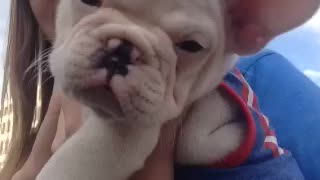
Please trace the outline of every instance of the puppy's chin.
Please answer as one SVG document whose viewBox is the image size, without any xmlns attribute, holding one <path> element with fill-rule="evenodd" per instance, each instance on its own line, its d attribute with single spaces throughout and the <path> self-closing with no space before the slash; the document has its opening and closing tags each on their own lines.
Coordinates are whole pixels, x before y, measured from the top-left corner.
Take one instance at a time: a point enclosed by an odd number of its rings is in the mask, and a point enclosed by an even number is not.
<svg viewBox="0 0 320 180">
<path fill-rule="evenodd" d="M 72 90 L 72 92 L 67 90 L 64 91 L 66 92 L 70 92 L 69 95 L 73 97 L 88 107 L 92 110 L 98 115 L 103 118 L 111 119 L 117 121 L 119 121 L 119 117 L 123 117 L 123 113 L 120 107 L 120 105 L 114 94 L 111 91 L 111 90 L 104 87 L 97 87 L 95 88 L 82 89 L 76 90 Z"/>
</svg>

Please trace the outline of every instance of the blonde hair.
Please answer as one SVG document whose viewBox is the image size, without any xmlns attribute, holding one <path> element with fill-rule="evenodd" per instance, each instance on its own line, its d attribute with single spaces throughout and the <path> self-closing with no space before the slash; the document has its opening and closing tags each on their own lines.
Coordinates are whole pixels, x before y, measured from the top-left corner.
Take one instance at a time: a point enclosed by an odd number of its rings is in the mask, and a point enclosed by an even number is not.
<svg viewBox="0 0 320 180">
<path fill-rule="evenodd" d="M 36 107 L 37 94 L 42 101 L 39 123 L 40 126 L 48 106 L 49 98 L 51 97 L 53 82 L 48 71 L 43 71 L 37 67 L 42 67 L 43 61 L 47 61 L 45 57 L 38 61 L 36 60 L 39 54 L 43 53 L 43 50 L 50 47 L 50 43 L 44 39 L 36 20 L 33 14 L 28 0 L 11 0 L 11 5 L 9 27 L 8 42 L 5 61 L 4 79 L 2 95 L 2 102 L 10 85 L 9 90 L 12 98 L 13 116 L 13 129 L 11 141 L 5 164 L 0 174 L 0 179 L 5 180 L 10 180 L 13 174 L 23 165 L 31 150 L 37 133 L 37 129 L 33 128 L 34 118 Z M 40 66 L 35 65 L 40 63 Z"/>
</svg>

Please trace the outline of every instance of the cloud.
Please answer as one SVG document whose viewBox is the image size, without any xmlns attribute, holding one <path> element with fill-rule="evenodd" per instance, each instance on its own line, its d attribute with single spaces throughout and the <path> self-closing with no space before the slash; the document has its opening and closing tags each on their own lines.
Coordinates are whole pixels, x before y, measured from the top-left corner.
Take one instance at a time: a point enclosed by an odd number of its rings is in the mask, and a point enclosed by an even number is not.
<svg viewBox="0 0 320 180">
<path fill-rule="evenodd" d="M 6 35 L 5 31 L 0 28 L 0 57 L 1 57 L 4 47 L 6 43 L 6 40 L 5 35 Z"/>
<path fill-rule="evenodd" d="M 311 20 L 308 21 L 303 27 L 308 29 L 316 33 L 319 33 L 320 35 L 320 10 L 318 10 L 318 11 Z"/>
<path fill-rule="evenodd" d="M 6 37 L 7 35 L 6 30 L 3 29 L 3 31 L 0 27 L 0 70 L 3 66 L 3 64 L 4 60 L 3 62 L 5 55 L 5 51 L 7 43 L 7 37 Z M 1 70 L 0 72 L 1 74 Z"/>
<path fill-rule="evenodd" d="M 320 86 L 320 71 L 316 71 L 308 69 L 309 70 L 305 70 L 304 73 L 304 74 L 312 80 L 318 85 Z"/>
<path fill-rule="evenodd" d="M 4 47 L 4 43 L 5 45 L 4 40 L 4 39 L 0 34 L 0 56 L 1 58 L 3 53 Z M 1 61 L 0 60 L 0 62 L 1 62 Z"/>
<path fill-rule="evenodd" d="M 0 21 L 6 20 L 9 14 L 10 8 L 10 0 L 2 0 L 0 8 Z"/>
</svg>

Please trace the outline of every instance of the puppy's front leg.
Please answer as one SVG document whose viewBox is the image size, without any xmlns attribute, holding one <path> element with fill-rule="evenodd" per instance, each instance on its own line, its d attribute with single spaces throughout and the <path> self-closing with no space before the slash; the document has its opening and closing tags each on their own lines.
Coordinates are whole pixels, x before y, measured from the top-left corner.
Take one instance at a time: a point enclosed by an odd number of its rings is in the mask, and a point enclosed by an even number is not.
<svg viewBox="0 0 320 180">
<path fill-rule="evenodd" d="M 111 80 L 110 86 L 118 100 L 122 111 L 119 115 L 111 118 L 98 113 L 89 106 L 88 111 L 83 114 L 87 115 L 83 127 L 56 152 L 38 176 L 37 180 L 126 180 L 135 172 L 143 167 L 144 162 L 156 146 L 162 124 L 169 120 L 170 114 L 175 114 L 176 109 L 168 104 L 169 100 L 166 94 L 166 85 L 158 71 L 147 66 L 142 65 L 140 66 L 128 66 L 128 76 L 115 75 Z"/>
<path fill-rule="evenodd" d="M 81 129 L 56 152 L 43 169 L 37 178 L 37 180 L 126 180 L 135 172 L 143 167 L 145 159 L 150 155 L 157 143 L 160 130 L 160 126 L 155 126 L 147 128 L 131 127 L 117 127 L 110 125 L 110 121 L 107 121 L 96 116 L 92 113 Z"/>
</svg>

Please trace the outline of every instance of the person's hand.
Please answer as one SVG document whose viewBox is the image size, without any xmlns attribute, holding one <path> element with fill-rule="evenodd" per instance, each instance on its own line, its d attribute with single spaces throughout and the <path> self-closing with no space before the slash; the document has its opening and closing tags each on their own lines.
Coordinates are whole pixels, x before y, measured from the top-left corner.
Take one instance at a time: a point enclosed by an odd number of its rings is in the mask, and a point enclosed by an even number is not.
<svg viewBox="0 0 320 180">
<path fill-rule="evenodd" d="M 16 172 L 10 180 L 35 180 L 37 176 L 40 171 L 40 169 L 35 167 L 38 165 L 32 163 L 38 163 L 36 162 L 32 162 L 29 160 L 20 170 Z"/>
<path fill-rule="evenodd" d="M 175 121 L 171 121 L 164 126 L 163 126 L 160 137 L 159 142 L 156 148 L 147 160 L 145 164 L 145 168 L 134 175 L 133 176 L 130 180 L 173 180 L 174 178 L 174 160 L 175 144 L 176 136 L 178 129 L 178 123 Z"/>
<path fill-rule="evenodd" d="M 82 104 L 65 95 L 62 93 L 60 93 L 61 105 L 61 111 L 60 116 L 58 122 L 56 135 L 52 145 L 52 149 L 53 153 L 57 151 L 69 137 L 75 133 L 81 126 L 82 125 L 81 114 Z"/>
<path fill-rule="evenodd" d="M 35 175 L 30 171 L 29 171 L 26 169 L 22 169 L 20 170 L 15 174 L 14 175 L 11 180 L 35 180 L 36 175 Z"/>
</svg>

